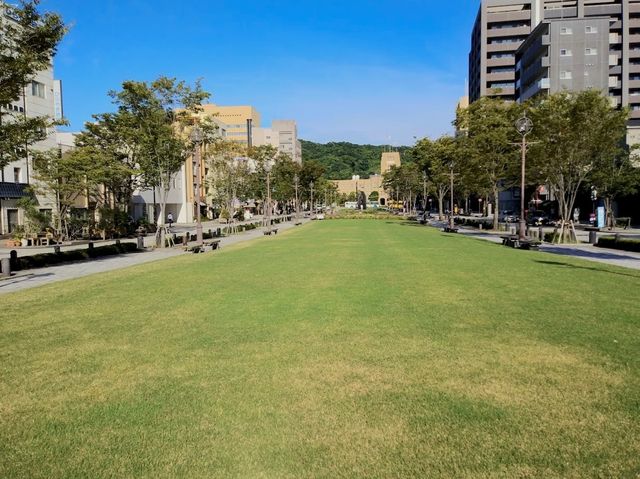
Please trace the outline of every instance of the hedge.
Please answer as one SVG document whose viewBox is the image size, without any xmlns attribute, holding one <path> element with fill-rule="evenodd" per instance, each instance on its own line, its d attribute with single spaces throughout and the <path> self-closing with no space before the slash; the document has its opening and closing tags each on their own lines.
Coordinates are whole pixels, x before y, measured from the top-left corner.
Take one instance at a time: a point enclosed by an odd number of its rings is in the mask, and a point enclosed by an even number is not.
<svg viewBox="0 0 640 479">
<path fill-rule="evenodd" d="M 85 260 L 98 257 L 114 255 L 133 252 L 137 251 L 137 243 L 126 242 L 126 243 L 115 244 L 96 247 L 92 249 L 81 249 L 62 251 L 59 253 L 43 253 L 30 256 L 19 257 L 11 262 L 11 267 L 12 271 L 16 271 L 43 267 L 55 265 L 63 263 Z"/>
<path fill-rule="evenodd" d="M 640 252 L 640 240 L 631 239 L 625 238 L 621 238 L 617 239 L 609 236 L 610 237 L 600 237 L 597 242 L 596 246 L 603 248 L 608 248 L 621 250 L 635 252 Z"/>
</svg>

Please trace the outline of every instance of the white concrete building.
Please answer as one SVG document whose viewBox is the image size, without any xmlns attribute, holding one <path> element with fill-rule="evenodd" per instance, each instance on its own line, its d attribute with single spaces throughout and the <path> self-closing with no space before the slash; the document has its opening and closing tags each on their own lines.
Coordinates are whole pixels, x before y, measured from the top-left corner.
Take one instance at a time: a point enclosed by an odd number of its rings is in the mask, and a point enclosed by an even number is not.
<svg viewBox="0 0 640 479">
<path fill-rule="evenodd" d="M 19 199 L 27 195 L 26 190 L 34 181 L 31 150 L 38 150 L 43 151 L 57 147 L 56 128 L 47 128 L 46 139 L 26 148 L 25 156 L 21 159 L 10 163 L 0 170 L 0 234 L 10 234 L 16 226 L 24 224 L 24 214 L 17 205 Z M 11 116 L 23 115 L 27 117 L 45 116 L 54 119 L 62 119 L 62 90 L 60 81 L 54 79 L 52 66 L 46 70 L 37 73 L 31 82 L 24 86 L 22 96 L 16 101 L 7 105 L 0 105 L 0 109 L 10 114 L 3 115 L 3 121 L 11 121 Z M 42 210 L 50 210 L 54 207 L 51 200 L 46 197 L 36 196 Z"/>
<path fill-rule="evenodd" d="M 286 153 L 296 162 L 300 164 L 302 160 L 301 142 L 298 140 L 297 125 L 294 120 L 273 120 L 271 128 L 253 128 L 252 142 L 253 146 L 272 145 L 280 151 Z"/>
</svg>

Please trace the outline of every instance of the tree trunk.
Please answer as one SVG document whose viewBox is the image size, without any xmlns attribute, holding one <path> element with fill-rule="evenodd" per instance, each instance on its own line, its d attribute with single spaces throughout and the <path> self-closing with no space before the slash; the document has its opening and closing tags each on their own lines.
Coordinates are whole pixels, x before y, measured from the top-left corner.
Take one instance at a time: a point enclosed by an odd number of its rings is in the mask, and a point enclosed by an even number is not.
<svg viewBox="0 0 640 479">
<path fill-rule="evenodd" d="M 498 189 L 494 187 L 493 192 L 495 200 L 495 206 L 493 214 L 493 230 L 498 230 L 499 216 L 499 191 Z"/>
<path fill-rule="evenodd" d="M 438 192 L 438 201 L 439 215 L 439 219 L 440 221 L 444 220 L 444 206 L 443 208 L 444 200 L 444 196 L 447 194 L 440 190 Z"/>
</svg>

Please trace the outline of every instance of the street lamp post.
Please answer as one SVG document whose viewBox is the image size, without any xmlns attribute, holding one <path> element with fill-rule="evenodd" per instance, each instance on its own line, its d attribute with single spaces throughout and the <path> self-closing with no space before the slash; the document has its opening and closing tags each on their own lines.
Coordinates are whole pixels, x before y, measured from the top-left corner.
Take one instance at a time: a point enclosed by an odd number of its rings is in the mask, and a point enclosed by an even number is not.
<svg viewBox="0 0 640 479">
<path fill-rule="evenodd" d="M 525 180 L 527 144 L 526 137 L 533 129 L 533 121 L 527 117 L 525 112 L 525 114 L 515 122 L 515 126 L 518 132 L 522 137 L 521 148 L 521 187 L 519 233 L 519 239 L 523 241 L 526 237 L 525 199 Z"/>
<path fill-rule="evenodd" d="M 191 139 L 194 144 L 194 157 L 196 169 L 195 182 L 195 205 L 196 227 L 196 240 L 198 245 L 202 247 L 203 241 L 203 231 L 200 216 L 201 188 L 201 175 L 200 177 L 201 169 L 200 146 L 202 141 L 202 137 L 200 129 L 196 124 L 191 133 Z"/>
<path fill-rule="evenodd" d="M 454 216 L 453 218 L 454 208 L 454 166 L 453 162 L 449 162 L 450 174 L 450 206 L 449 225 L 450 229 L 454 229 L 455 225 L 454 224 Z"/>
<path fill-rule="evenodd" d="M 314 183 L 312 180 L 310 183 L 310 200 L 311 204 L 310 205 L 311 217 L 312 219 L 315 214 L 314 199 L 314 194 L 313 196 L 314 190 Z"/>
</svg>

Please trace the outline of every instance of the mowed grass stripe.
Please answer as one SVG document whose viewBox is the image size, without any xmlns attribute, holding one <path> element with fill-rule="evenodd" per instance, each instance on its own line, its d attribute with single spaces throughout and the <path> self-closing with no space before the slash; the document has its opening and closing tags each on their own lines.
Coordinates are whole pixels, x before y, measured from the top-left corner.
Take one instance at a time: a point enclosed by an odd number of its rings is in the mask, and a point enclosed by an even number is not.
<svg viewBox="0 0 640 479">
<path fill-rule="evenodd" d="M 0 313 L 0 477 L 629 477 L 640 473 L 639 274 L 633 271 L 540 253 L 518 251 L 399 222 L 342 220 L 322 222 L 208 255 L 182 257 L 3 296 Z"/>
</svg>

